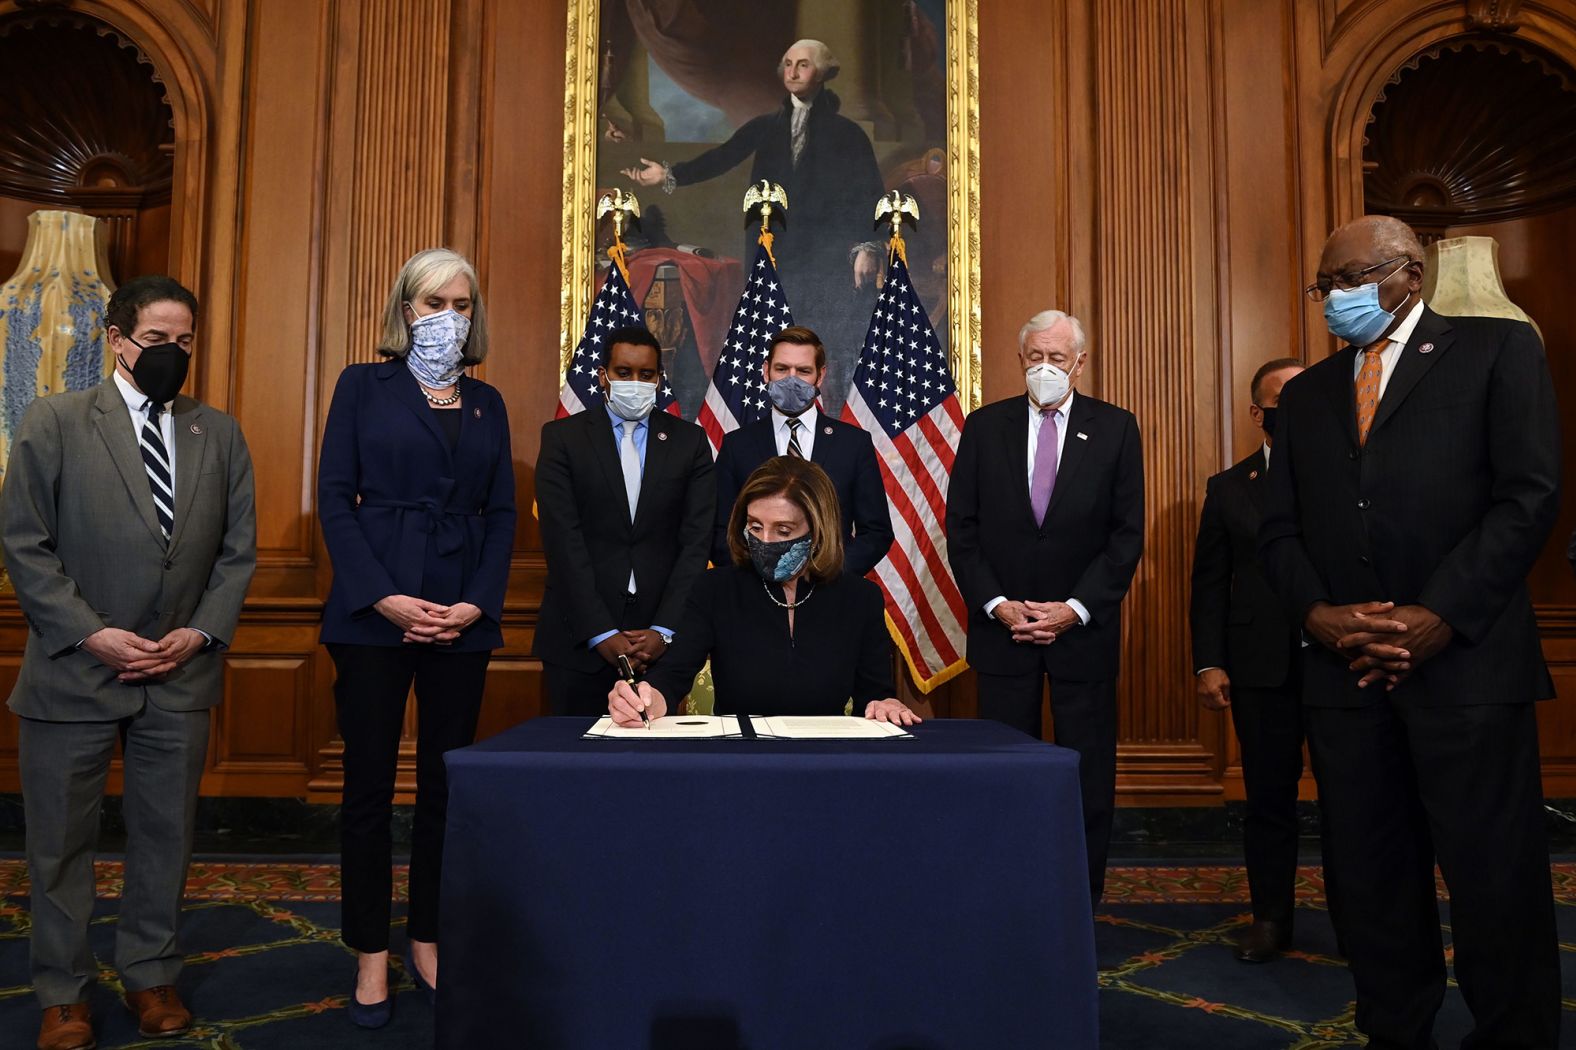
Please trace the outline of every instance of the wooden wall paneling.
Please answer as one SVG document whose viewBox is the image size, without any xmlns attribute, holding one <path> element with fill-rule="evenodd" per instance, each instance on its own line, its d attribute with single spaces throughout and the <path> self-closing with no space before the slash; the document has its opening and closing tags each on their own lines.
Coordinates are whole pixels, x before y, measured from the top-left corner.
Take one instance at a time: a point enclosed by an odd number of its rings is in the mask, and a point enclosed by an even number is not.
<svg viewBox="0 0 1576 1050">
<path fill-rule="evenodd" d="M 1120 687 L 1119 788 L 1127 796 L 1162 802 L 1219 794 L 1213 750 L 1200 743 L 1199 710 L 1188 683 L 1187 578 L 1200 489 L 1200 445 L 1212 461 L 1218 429 L 1211 412 L 1196 411 L 1213 398 L 1197 390 L 1195 353 L 1214 353 L 1214 267 L 1198 255 L 1214 251 L 1212 115 L 1210 93 L 1188 91 L 1190 78 L 1211 65 L 1209 7 L 1181 0 L 1098 4 L 1096 11 L 1097 138 L 1096 261 L 1100 306 L 1090 355 L 1103 363 L 1099 389 L 1104 397 L 1135 412 L 1143 434 L 1147 515 L 1146 548 L 1124 610 L 1124 654 Z"/>
</svg>

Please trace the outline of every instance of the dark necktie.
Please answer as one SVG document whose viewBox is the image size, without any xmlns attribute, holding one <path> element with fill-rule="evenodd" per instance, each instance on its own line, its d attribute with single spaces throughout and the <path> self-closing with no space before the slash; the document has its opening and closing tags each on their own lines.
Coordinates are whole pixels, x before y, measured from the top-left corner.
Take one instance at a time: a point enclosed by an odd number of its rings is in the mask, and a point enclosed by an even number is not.
<svg viewBox="0 0 1576 1050">
<path fill-rule="evenodd" d="M 146 405 L 147 419 L 142 429 L 139 444 L 160 526 L 165 540 L 169 540 L 173 530 L 173 479 L 168 452 L 162 438 L 160 424 L 163 406 L 150 399 Z"/>
<path fill-rule="evenodd" d="M 787 455 L 796 458 L 804 459 L 803 452 L 799 442 L 798 433 L 803 424 L 801 420 L 795 417 L 788 420 L 789 436 Z"/>
</svg>

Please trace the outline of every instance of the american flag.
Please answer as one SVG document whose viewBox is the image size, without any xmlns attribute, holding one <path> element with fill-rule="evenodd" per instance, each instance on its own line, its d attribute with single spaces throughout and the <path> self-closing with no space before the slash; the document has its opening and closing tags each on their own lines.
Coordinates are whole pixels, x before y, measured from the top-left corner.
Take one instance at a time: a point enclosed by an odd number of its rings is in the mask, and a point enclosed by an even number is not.
<svg viewBox="0 0 1576 1050">
<path fill-rule="evenodd" d="M 597 377 L 605 336 L 619 327 L 643 324 L 643 316 L 619 267 L 614 264 L 593 302 L 585 328 L 568 367 L 554 418 L 561 418 L 584 410 L 603 401 Z M 681 411 L 668 378 L 664 373 L 654 410 L 680 416 Z"/>
<path fill-rule="evenodd" d="M 948 361 L 911 283 L 904 259 L 894 250 L 843 412 L 843 419 L 868 431 L 877 451 L 895 533 L 894 545 L 874 573 L 885 595 L 890 627 L 919 688 L 926 692 L 964 669 L 967 610 L 945 557 L 945 509 L 950 477 L 964 419 Z"/>
<path fill-rule="evenodd" d="M 719 355 L 707 393 L 696 420 L 707 432 L 715 453 L 720 448 L 725 434 L 766 416 L 771 408 L 764 389 L 763 366 L 774 335 L 794 323 L 782 284 L 767 248 L 760 246 Z"/>
</svg>

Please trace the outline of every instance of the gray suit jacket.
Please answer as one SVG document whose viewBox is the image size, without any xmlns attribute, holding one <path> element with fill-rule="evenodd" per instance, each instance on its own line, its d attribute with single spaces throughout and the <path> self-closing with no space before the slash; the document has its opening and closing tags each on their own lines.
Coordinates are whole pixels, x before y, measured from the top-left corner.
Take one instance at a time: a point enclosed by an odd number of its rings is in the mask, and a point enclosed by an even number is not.
<svg viewBox="0 0 1576 1050">
<path fill-rule="evenodd" d="M 167 546 L 162 536 L 131 418 L 112 377 L 95 389 L 40 398 L 29 407 L 14 437 L 0 498 L 0 543 L 30 633 L 9 708 L 22 717 L 59 721 L 108 721 L 137 713 L 147 701 L 167 710 L 190 711 L 216 706 L 222 696 L 220 648 L 231 640 L 256 563 L 253 470 L 244 438 L 234 418 L 183 395 L 174 401 L 175 489 L 174 532 Z M 157 641 L 176 627 L 196 627 L 217 641 L 163 680 L 134 685 L 120 684 L 114 671 L 77 646 L 81 640 L 108 625 Z"/>
</svg>

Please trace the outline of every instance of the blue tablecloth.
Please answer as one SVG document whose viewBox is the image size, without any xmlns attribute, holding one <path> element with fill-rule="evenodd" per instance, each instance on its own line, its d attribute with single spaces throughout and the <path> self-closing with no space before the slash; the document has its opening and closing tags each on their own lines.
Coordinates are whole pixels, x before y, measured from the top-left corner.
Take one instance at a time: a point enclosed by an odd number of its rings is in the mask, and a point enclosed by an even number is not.
<svg viewBox="0 0 1576 1050">
<path fill-rule="evenodd" d="M 582 741 L 587 719 L 544 717 L 447 756 L 451 792 L 443 883 L 437 1046 L 607 1050 L 833 1050 L 1095 1048 L 1098 1044 L 1095 958 L 1075 755 L 991 722 L 942 720 L 915 727 L 915 738 L 860 741 Z"/>
</svg>

